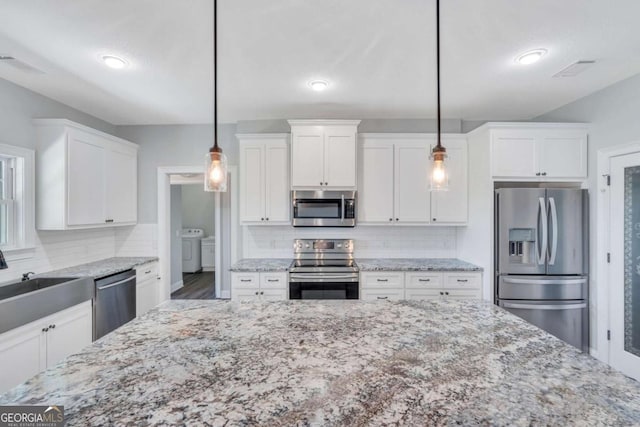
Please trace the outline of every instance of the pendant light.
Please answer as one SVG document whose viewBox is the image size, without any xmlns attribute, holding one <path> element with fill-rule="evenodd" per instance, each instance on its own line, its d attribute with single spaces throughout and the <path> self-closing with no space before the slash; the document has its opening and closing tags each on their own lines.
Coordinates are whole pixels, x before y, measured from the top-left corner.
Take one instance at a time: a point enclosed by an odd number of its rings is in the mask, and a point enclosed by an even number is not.
<svg viewBox="0 0 640 427">
<path fill-rule="evenodd" d="M 448 190 L 449 179 L 445 161 L 447 157 L 446 150 L 441 143 L 441 114 L 440 91 L 440 9 L 439 0 L 436 0 L 436 53 L 437 75 L 437 144 L 432 150 L 430 158 L 432 161 L 432 165 L 430 175 L 430 185 L 431 191 L 444 191 Z"/>
<path fill-rule="evenodd" d="M 227 192 L 227 159 L 222 150 L 218 145 L 218 132 L 217 127 L 218 121 L 217 94 L 218 96 L 217 83 L 217 18 L 217 0 L 214 0 L 214 19 L 213 24 L 214 30 L 213 34 L 214 42 L 214 60 L 213 64 L 214 80 L 214 120 L 213 127 L 214 145 L 206 155 L 206 168 L 204 184 L 205 191 L 214 192 Z"/>
</svg>

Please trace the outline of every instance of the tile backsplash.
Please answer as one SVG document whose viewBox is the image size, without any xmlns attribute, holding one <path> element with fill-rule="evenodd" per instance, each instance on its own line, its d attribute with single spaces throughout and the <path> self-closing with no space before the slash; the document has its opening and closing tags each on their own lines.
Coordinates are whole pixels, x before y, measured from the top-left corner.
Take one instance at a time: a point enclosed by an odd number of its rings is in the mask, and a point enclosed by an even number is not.
<svg viewBox="0 0 640 427">
<path fill-rule="evenodd" d="M 397 226 L 393 227 L 379 226 L 360 226 L 353 228 L 294 228 L 290 226 L 244 226 L 242 232 L 244 258 L 290 258 L 293 254 L 293 240 L 297 238 L 352 238 L 355 242 L 355 255 L 362 258 L 375 257 L 399 258 L 406 257 L 410 258 L 423 257 L 445 258 L 456 257 L 456 227 L 423 227 Z"/>
</svg>

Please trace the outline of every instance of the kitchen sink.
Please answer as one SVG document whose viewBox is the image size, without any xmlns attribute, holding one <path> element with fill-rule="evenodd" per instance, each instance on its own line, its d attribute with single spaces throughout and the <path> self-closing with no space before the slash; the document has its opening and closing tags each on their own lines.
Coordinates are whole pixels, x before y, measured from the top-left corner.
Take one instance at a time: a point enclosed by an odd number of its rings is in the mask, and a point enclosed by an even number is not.
<svg viewBox="0 0 640 427">
<path fill-rule="evenodd" d="M 62 277 L 37 277 L 26 281 L 12 282 L 0 286 L 0 333 L 16 328 L 91 299 L 94 297 L 94 279 L 90 277 Z"/>
<path fill-rule="evenodd" d="M 46 288 L 68 282 L 77 278 L 57 278 L 36 278 L 25 281 L 17 282 L 5 285 L 0 287 L 0 300 L 2 300 Z"/>
</svg>

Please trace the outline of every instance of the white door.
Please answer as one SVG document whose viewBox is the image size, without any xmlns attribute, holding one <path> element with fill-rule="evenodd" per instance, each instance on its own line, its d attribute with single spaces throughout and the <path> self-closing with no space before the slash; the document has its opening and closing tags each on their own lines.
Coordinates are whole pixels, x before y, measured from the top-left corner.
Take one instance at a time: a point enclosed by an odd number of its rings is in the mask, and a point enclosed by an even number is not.
<svg viewBox="0 0 640 427">
<path fill-rule="evenodd" d="M 324 176 L 325 186 L 332 187 L 355 187 L 356 183 L 356 171 L 354 167 L 356 163 L 356 134 L 352 127 L 326 127 L 324 134 L 325 155 L 324 158 Z"/>
<path fill-rule="evenodd" d="M 446 166 L 448 170 L 449 178 L 449 187 L 448 191 L 435 191 L 431 193 L 431 210 L 433 223 L 463 223 L 467 222 L 468 203 L 467 152 L 467 144 L 466 140 L 452 140 L 444 142 L 447 152 Z"/>
<path fill-rule="evenodd" d="M 265 217 L 265 203 L 264 198 L 265 187 L 264 176 L 264 144 L 241 145 L 240 153 L 241 157 L 241 164 L 240 195 L 241 199 L 240 204 L 240 220 L 243 222 L 263 222 Z"/>
<path fill-rule="evenodd" d="M 82 138 L 82 135 L 70 134 L 68 144 L 68 190 L 67 221 L 68 225 L 86 225 L 105 224 L 106 219 L 105 188 L 105 153 L 102 147 L 92 144 L 90 140 Z"/>
<path fill-rule="evenodd" d="M 265 146 L 265 156 L 266 164 L 264 168 L 266 176 L 266 207 L 265 212 L 267 224 L 277 222 L 288 223 L 290 219 L 290 211 L 291 207 L 290 196 L 289 177 L 288 148 L 287 143 L 278 144 L 268 142 Z"/>
<path fill-rule="evenodd" d="M 640 153 L 611 158 L 610 164 L 611 182 L 610 217 L 610 250 L 611 256 L 609 288 L 609 319 L 611 338 L 609 350 L 610 354 L 610 365 L 631 377 L 640 380 Z"/>
<path fill-rule="evenodd" d="M 107 220 L 117 223 L 135 223 L 137 219 L 137 157 L 135 153 L 129 153 L 107 150 L 105 150 L 106 170 L 106 200 Z"/>
<path fill-rule="evenodd" d="M 537 161 L 537 138 L 538 134 L 534 131 L 522 130 L 502 130 L 500 131 L 493 131 L 491 141 L 491 162 L 492 176 L 499 178 L 527 178 L 531 177 L 536 178 L 539 171 Z"/>
<path fill-rule="evenodd" d="M 394 223 L 428 223 L 430 219 L 430 202 L 429 179 L 430 162 L 429 157 L 429 144 L 425 142 L 424 144 L 407 144 L 399 143 L 395 145 L 395 165 L 394 169 L 395 199 L 395 214 Z"/>
<path fill-rule="evenodd" d="M 136 316 L 141 316 L 153 308 L 158 304 L 158 281 L 153 277 L 142 282 L 136 283 Z"/>
<path fill-rule="evenodd" d="M 47 334 L 47 367 L 50 367 L 70 355 L 80 351 L 92 343 L 92 315 L 91 300 L 65 310 L 53 316 L 51 316 Z"/>
<path fill-rule="evenodd" d="M 394 148 L 393 143 L 366 143 L 362 144 L 360 160 L 360 178 L 359 182 L 358 221 L 362 223 L 390 223 L 394 221 L 393 205 L 394 201 Z"/>
<path fill-rule="evenodd" d="M 46 332 L 42 330 L 45 328 L 37 322 L 35 322 L 9 331 L 0 335 L 0 395 L 17 385 L 27 380 L 46 368 Z"/>
<path fill-rule="evenodd" d="M 571 131 L 573 132 L 561 132 L 555 131 L 550 134 L 545 134 L 541 136 L 538 142 L 538 147 L 539 169 L 542 177 L 551 178 L 587 178 L 587 136 L 585 132 Z"/>
<path fill-rule="evenodd" d="M 309 126 L 293 132 L 292 139 L 292 153 L 291 166 L 292 172 L 291 183 L 293 187 L 324 187 L 324 150 L 323 131 L 321 127 L 315 126 Z"/>
</svg>

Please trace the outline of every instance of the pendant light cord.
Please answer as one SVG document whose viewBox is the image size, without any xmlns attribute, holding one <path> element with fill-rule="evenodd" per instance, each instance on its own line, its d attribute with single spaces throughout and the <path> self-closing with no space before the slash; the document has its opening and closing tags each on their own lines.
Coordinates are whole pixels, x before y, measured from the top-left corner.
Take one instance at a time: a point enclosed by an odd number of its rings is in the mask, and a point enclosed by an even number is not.
<svg viewBox="0 0 640 427">
<path fill-rule="evenodd" d="M 218 149 L 217 126 L 218 119 L 217 96 L 217 34 L 217 0 L 214 0 L 214 6 L 213 35 L 214 47 L 213 58 L 214 88 L 214 122 L 213 126 L 214 148 Z"/>
<path fill-rule="evenodd" d="M 437 73 L 437 148 L 443 147 L 441 145 L 441 117 L 440 94 L 440 1 L 436 0 L 436 51 Z"/>
</svg>

